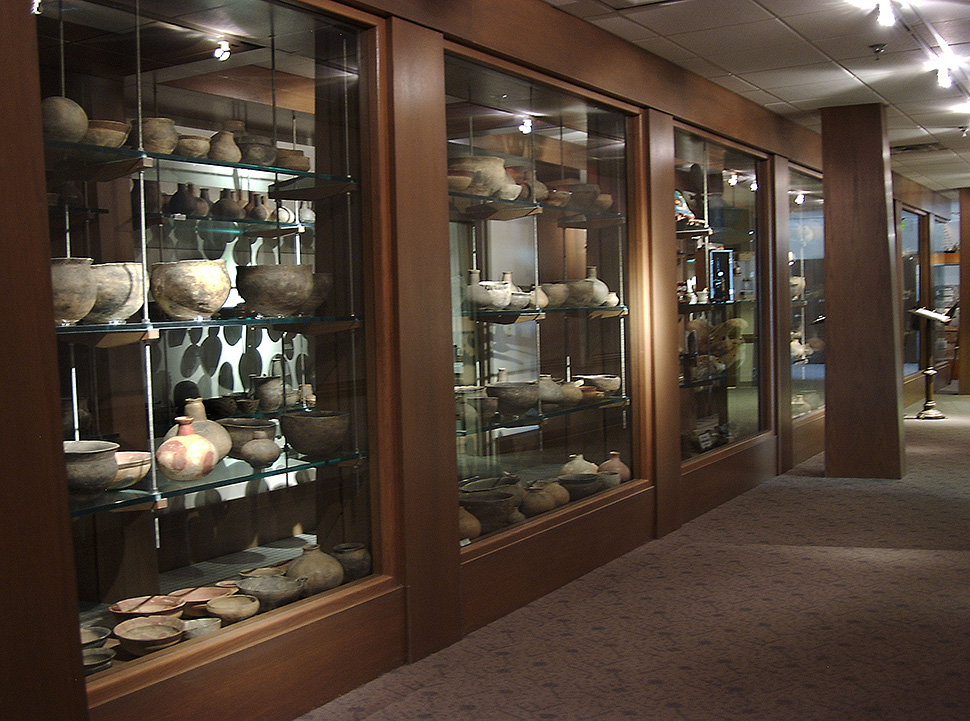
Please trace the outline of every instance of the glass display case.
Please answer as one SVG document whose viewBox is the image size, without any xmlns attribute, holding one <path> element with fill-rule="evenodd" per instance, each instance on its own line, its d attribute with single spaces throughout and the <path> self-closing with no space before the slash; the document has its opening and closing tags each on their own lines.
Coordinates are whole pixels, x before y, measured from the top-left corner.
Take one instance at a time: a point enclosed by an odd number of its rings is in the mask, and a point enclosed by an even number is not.
<svg viewBox="0 0 970 721">
<path fill-rule="evenodd" d="M 625 115 L 583 98 L 448 54 L 446 75 L 455 396 L 461 536 L 465 543 L 611 489 L 630 478 L 631 434 L 628 337 Z"/>
<path fill-rule="evenodd" d="M 371 568 L 371 492 L 368 477 L 367 379 L 363 313 L 365 288 L 359 184 L 360 91 L 357 29 L 319 14 L 255 0 L 192 13 L 157 3 L 143 14 L 134 2 L 67 1 L 41 4 L 37 20 L 54 298 L 63 404 L 63 425 L 86 671 L 110 673 L 129 660 L 368 575 Z"/>
<path fill-rule="evenodd" d="M 789 233 L 790 243 L 789 260 L 791 303 L 791 332 L 790 345 L 792 369 L 792 416 L 797 417 L 824 406 L 825 345 L 824 320 L 824 224 L 822 180 L 814 175 L 792 170 L 789 191 Z"/>
<path fill-rule="evenodd" d="M 921 370 L 921 319 L 909 312 L 922 306 L 922 292 L 920 254 L 921 220 L 924 216 L 903 208 L 900 217 L 898 240 L 901 256 L 903 304 L 903 349 L 904 377 L 917 373 Z"/>
<path fill-rule="evenodd" d="M 956 363 L 956 355 L 959 327 L 960 248 L 959 241 L 959 220 L 949 221 L 938 216 L 933 216 L 930 228 L 930 262 L 933 293 L 932 310 L 950 316 L 953 320 L 941 326 L 934 328 L 933 363 L 938 369 L 946 363 L 952 372 L 947 374 L 946 379 L 950 379 Z"/>
<path fill-rule="evenodd" d="M 675 136 L 675 196 L 672 200 L 677 221 L 677 286 L 679 315 L 682 460 L 686 460 L 724 445 L 755 435 L 764 428 L 762 386 L 760 379 L 761 274 L 759 157 L 679 129 Z"/>
</svg>

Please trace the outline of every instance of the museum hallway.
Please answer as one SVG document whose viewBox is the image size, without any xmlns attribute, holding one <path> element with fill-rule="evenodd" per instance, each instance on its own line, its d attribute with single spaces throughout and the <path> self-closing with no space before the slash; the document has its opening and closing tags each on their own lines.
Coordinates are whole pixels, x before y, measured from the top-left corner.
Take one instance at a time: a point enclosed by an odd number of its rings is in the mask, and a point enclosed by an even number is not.
<svg viewBox="0 0 970 721">
<path fill-rule="evenodd" d="M 908 408 L 905 421 L 908 473 L 902 480 L 825 478 L 821 455 L 721 506 L 663 538 L 647 544 L 415 664 L 398 669 L 300 718 L 304 721 L 434 719 L 461 720 L 714 719 L 925 720 L 968 719 L 970 705 L 970 397 L 943 393 L 936 396 L 946 420 L 919 421 L 912 418 L 922 404 Z"/>
</svg>

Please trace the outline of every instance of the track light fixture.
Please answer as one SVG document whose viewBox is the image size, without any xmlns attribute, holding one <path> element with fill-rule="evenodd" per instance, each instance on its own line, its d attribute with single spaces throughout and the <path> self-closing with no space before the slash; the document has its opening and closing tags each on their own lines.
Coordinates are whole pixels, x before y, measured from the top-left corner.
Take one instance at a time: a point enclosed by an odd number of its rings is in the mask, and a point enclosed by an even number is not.
<svg viewBox="0 0 970 721">
<path fill-rule="evenodd" d="M 884 27 L 890 27 L 894 25 L 896 21 L 896 17 L 892 7 L 891 0 L 879 0 L 878 7 L 878 13 L 877 20 L 879 24 Z"/>
<path fill-rule="evenodd" d="M 228 41 L 224 40 L 220 40 L 217 47 L 213 52 L 213 56 L 220 61 L 225 61 L 230 57 L 231 53 Z"/>
</svg>

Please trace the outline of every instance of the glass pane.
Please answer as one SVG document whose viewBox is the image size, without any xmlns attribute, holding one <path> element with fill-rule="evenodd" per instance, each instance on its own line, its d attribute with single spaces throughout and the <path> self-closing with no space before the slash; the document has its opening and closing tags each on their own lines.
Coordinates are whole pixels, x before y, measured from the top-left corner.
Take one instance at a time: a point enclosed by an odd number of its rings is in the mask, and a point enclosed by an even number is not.
<svg viewBox="0 0 970 721">
<path fill-rule="evenodd" d="M 223 612 L 205 609 L 205 598 L 249 591 L 261 600 L 245 612 L 260 613 L 368 574 L 371 538 L 359 176 L 360 112 L 357 30 L 322 16 L 266 2 L 236 3 L 183 18 L 184 7 L 153 3 L 151 17 L 138 17 L 135 2 L 43 2 L 37 27 L 45 116 L 45 150 L 66 449 L 82 625 L 112 628 L 130 616 L 174 610 L 184 620 Z M 107 642 L 115 670 L 144 652 L 120 633 Z M 105 464 L 93 477 L 75 471 L 96 450 Z M 282 584 L 286 592 L 271 600 L 258 583 Z M 343 544 L 352 544 L 364 563 L 346 564 Z M 63 301 L 68 289 L 87 298 L 83 309 Z"/>
<path fill-rule="evenodd" d="M 791 329 L 792 387 L 792 415 L 795 417 L 824 406 L 825 339 L 824 328 L 824 224 L 822 182 L 820 178 L 792 170 L 789 197 L 790 224 L 789 229 L 790 245 L 789 262 L 792 310 Z"/>
<path fill-rule="evenodd" d="M 934 310 L 954 318 L 949 324 L 934 326 L 933 363 L 938 366 L 943 362 L 955 362 L 958 328 L 960 264 L 959 247 L 959 219 L 948 221 L 934 216 L 930 228 L 932 282 L 934 298 L 933 306 Z"/>
<path fill-rule="evenodd" d="M 759 374 L 759 324 L 760 320 L 759 259 L 759 162 L 757 157 L 678 130 L 675 138 L 676 165 L 674 206 L 677 217 L 678 287 L 681 339 L 681 406 L 682 458 L 687 459 L 722 445 L 749 437 L 762 430 L 762 401 Z"/>
<path fill-rule="evenodd" d="M 919 372 L 921 351 L 920 328 L 919 318 L 908 311 L 921 307 L 920 266 L 919 252 L 920 236 L 920 215 L 903 209 L 901 215 L 899 241 L 902 257 L 903 293 L 903 350 L 904 376 Z"/>
<path fill-rule="evenodd" d="M 450 56 L 446 66 L 457 444 L 463 539 L 466 543 L 567 503 L 613 488 L 622 478 L 606 472 L 614 465 L 628 473 L 631 450 L 626 319 L 625 116 L 555 89 Z"/>
</svg>

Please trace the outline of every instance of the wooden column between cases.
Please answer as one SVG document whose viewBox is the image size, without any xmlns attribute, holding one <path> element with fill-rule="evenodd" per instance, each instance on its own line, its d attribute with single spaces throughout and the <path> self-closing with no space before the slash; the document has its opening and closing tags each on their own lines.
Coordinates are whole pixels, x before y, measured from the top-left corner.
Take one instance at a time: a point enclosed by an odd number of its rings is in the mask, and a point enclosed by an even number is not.
<svg viewBox="0 0 970 721">
<path fill-rule="evenodd" d="M 961 250 L 960 273 L 960 287 L 959 298 L 964 300 L 961 304 L 961 310 L 959 318 L 959 324 L 957 352 L 957 363 L 959 375 L 959 394 L 970 394 L 970 308 L 962 310 L 965 304 L 970 301 L 970 188 L 961 188 L 959 192 L 960 214 L 960 234 L 959 238 Z"/>
<path fill-rule="evenodd" d="M 896 247 L 885 109 L 877 104 L 822 108 L 823 140 L 826 306 L 826 475 L 836 477 L 901 478 L 905 470 L 902 417 L 901 296 Z"/>
</svg>

